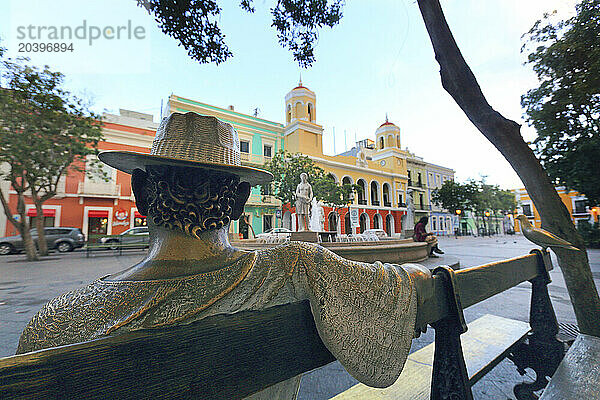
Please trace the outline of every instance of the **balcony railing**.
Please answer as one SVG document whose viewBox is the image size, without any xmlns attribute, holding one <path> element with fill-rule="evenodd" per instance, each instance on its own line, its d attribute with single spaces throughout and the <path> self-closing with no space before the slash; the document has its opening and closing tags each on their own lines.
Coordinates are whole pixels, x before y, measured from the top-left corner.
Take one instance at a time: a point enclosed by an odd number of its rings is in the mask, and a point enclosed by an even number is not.
<svg viewBox="0 0 600 400">
<path fill-rule="evenodd" d="M 425 186 L 423 182 L 416 182 L 409 180 L 408 182 L 408 186 L 411 187 L 421 188 L 425 188 Z"/>
<path fill-rule="evenodd" d="M 263 165 L 267 162 L 271 161 L 272 157 L 267 157 L 262 155 L 258 155 L 244 152 L 240 152 L 240 158 L 243 164 Z"/>
<path fill-rule="evenodd" d="M 420 210 L 428 211 L 431 210 L 431 206 L 427 204 L 415 204 L 415 209 Z"/>
<path fill-rule="evenodd" d="M 583 215 L 588 214 L 588 213 L 587 209 L 583 208 L 576 208 L 573 210 L 573 214 L 576 215 Z"/>
<path fill-rule="evenodd" d="M 375 206 L 379 206 L 380 204 L 381 203 L 377 200 L 373 200 L 372 199 L 371 204 Z"/>
<path fill-rule="evenodd" d="M 83 181 L 79 183 L 78 190 L 78 194 L 86 196 L 103 197 L 118 197 L 120 194 L 120 190 L 121 186 L 113 182 L 103 182 Z"/>
<path fill-rule="evenodd" d="M 364 199 L 359 199 L 358 202 L 359 205 L 367 205 L 367 201 Z"/>
<path fill-rule="evenodd" d="M 387 207 L 392 207 L 392 206 L 391 202 L 384 202 L 384 206 Z"/>
<path fill-rule="evenodd" d="M 264 205 L 280 207 L 282 202 L 272 195 L 252 194 L 251 194 L 248 199 L 247 204 L 254 205 Z"/>
</svg>

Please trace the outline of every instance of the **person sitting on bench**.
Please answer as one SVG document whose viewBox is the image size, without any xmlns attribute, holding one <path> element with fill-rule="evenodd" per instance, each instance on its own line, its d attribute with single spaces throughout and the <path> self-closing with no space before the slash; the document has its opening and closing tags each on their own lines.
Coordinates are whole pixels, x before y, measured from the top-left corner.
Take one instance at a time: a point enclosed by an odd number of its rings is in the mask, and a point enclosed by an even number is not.
<svg viewBox="0 0 600 400">
<path fill-rule="evenodd" d="M 391 385 L 398 377 L 406 360 L 414 333 L 417 302 L 415 285 L 431 281 L 429 270 L 419 265 L 397 266 L 378 262 L 370 264 L 347 260 L 318 245 L 294 242 L 258 251 L 242 251 L 230 246 L 228 235 L 230 222 L 241 217 L 252 185 L 271 181 L 272 175 L 265 171 L 241 165 L 237 132 L 231 126 L 214 117 L 175 113 L 161 121 L 150 154 L 119 151 L 102 152 L 98 157 L 109 165 L 132 175 L 132 187 L 139 211 L 148 218 L 150 245 L 147 257 L 128 269 L 99 279 L 88 285 L 57 297 L 44 306 L 25 328 L 20 339 L 17 353 L 64 345 L 125 332 L 191 323 L 213 315 L 260 309 L 308 299 L 319 335 L 329 350 L 356 379 L 370 386 L 383 387 Z"/>
<path fill-rule="evenodd" d="M 434 235 L 426 231 L 426 226 L 428 222 L 428 217 L 424 216 L 418 221 L 414 228 L 414 237 L 415 241 L 420 242 L 424 242 L 431 243 L 436 242 L 431 248 L 430 253 L 430 257 L 437 257 L 434 253 L 445 254 L 438 246 L 436 239 Z"/>
</svg>

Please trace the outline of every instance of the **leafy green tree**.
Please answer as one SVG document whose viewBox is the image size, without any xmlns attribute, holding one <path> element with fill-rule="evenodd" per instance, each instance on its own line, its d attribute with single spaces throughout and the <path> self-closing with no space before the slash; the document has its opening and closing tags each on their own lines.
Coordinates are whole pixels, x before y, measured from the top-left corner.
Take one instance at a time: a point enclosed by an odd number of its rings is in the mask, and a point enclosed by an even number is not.
<svg viewBox="0 0 600 400">
<path fill-rule="evenodd" d="M 25 196 L 30 195 L 39 216 L 43 216 L 42 207 L 44 202 L 56 195 L 59 181 L 69 170 L 81 170 L 86 156 L 97 153 L 97 144 L 102 138 L 101 125 L 98 121 L 97 116 L 90 112 L 84 102 L 62 88 L 64 76 L 60 72 L 51 71 L 47 66 L 42 69 L 25 64 L 28 59 L 9 60 L 2 60 L 2 84 L 0 90 L 0 162 L 6 166 L 0 173 L 0 179 L 8 180 L 17 194 L 17 211 L 19 218 L 13 216 L 8 203 L 8 193 L 0 193 L 0 201 L 8 219 L 20 233 L 24 241 L 27 258 L 34 261 L 37 257 L 26 214 L 25 203 Z M 42 218 L 36 218 L 36 226 L 38 233 L 38 247 L 41 255 L 47 255 L 47 247 L 44 234 Z"/>
<path fill-rule="evenodd" d="M 453 181 L 446 181 L 441 187 L 432 193 L 432 201 L 452 213 L 461 210 L 463 216 L 465 211 L 470 211 L 474 217 L 477 225 L 481 226 L 481 221 L 485 222 L 485 213 L 488 212 L 497 219 L 508 212 L 512 212 L 516 206 L 516 202 L 513 194 L 508 190 L 501 189 L 496 185 L 486 184 L 485 177 L 478 181 L 474 180 L 469 180 L 465 183 L 461 183 Z"/>
<path fill-rule="evenodd" d="M 448 180 L 439 188 L 432 192 L 432 201 L 443 208 L 454 214 L 457 210 L 461 210 L 463 212 L 467 210 L 473 210 L 474 206 L 476 189 L 472 184 L 468 183 L 464 184 L 450 180 Z"/>
<path fill-rule="evenodd" d="M 298 153 L 292 154 L 286 151 L 279 150 L 274 156 L 264 167 L 273 174 L 274 179 L 271 184 L 273 188 L 275 197 L 282 201 L 283 204 L 294 204 L 296 187 L 300 182 L 300 174 L 304 172 L 308 175 L 309 181 L 312 186 L 314 197 L 319 201 L 334 208 L 347 207 L 352 200 L 352 195 L 356 191 L 357 185 L 340 185 L 320 167 L 316 165 L 312 159 L 307 156 Z"/>
<path fill-rule="evenodd" d="M 138 5 L 144 7 L 157 21 L 161 30 L 166 34 L 176 39 L 187 50 L 190 57 L 202 63 L 222 63 L 233 55 L 225 41 L 225 37 L 218 25 L 221 11 L 217 0 L 189 0 L 185 1 L 167 0 L 138 0 Z M 310 66 L 315 61 L 314 44 L 318 38 L 318 29 L 325 26 L 332 27 L 339 23 L 342 13 L 343 0 L 280 0 L 270 9 L 273 19 L 272 25 L 276 30 L 279 43 L 293 53 L 294 58 L 303 67 Z M 255 13 L 254 0 L 240 0 L 240 7 L 246 12 Z"/>
<path fill-rule="evenodd" d="M 594 248 L 600 248 L 600 225 L 597 221 L 592 224 L 585 220 L 578 222 L 577 228 L 580 233 L 584 239 L 587 246 Z"/>
<path fill-rule="evenodd" d="M 528 40 L 523 50 L 529 49 L 528 62 L 533 68 L 539 80 L 539 86 L 528 91 L 522 98 L 522 105 L 525 110 L 528 123 L 536 129 L 538 136 L 534 142 L 537 155 L 548 173 L 556 182 L 586 195 L 592 206 L 600 203 L 600 174 L 594 172 L 600 163 L 600 25 L 600 0 L 584 0 L 576 6 L 577 11 L 576 15 L 566 20 L 552 23 L 552 15 L 546 14 L 543 19 L 538 21 L 526 35 Z"/>
</svg>

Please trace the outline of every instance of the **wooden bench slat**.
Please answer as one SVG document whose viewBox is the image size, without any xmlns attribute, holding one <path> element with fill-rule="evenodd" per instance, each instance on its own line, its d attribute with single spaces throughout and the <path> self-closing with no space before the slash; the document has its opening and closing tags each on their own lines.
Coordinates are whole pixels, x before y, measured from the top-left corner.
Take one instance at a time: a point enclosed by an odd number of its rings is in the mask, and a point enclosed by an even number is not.
<svg viewBox="0 0 600 400">
<path fill-rule="evenodd" d="M 536 254 L 527 255 L 479 266 L 467 268 L 456 271 L 457 290 L 459 292 L 463 309 L 482 301 L 537 276 L 539 272 L 538 261 Z M 433 280 L 434 290 L 434 295 L 419 308 L 417 315 L 417 326 L 423 326 L 439 320 L 448 315 L 449 305 L 446 301 L 445 283 L 438 277 L 434 276 Z"/>
<path fill-rule="evenodd" d="M 520 342 L 530 330 L 528 323 L 487 314 L 469 324 L 469 330 L 461 336 L 463 352 L 471 384 L 473 384 L 505 357 L 510 347 L 516 343 Z M 383 389 L 371 388 L 362 384 L 358 384 L 332 398 L 332 400 L 381 400 L 404 399 L 408 400 L 429 399 L 433 366 L 434 342 L 410 355 L 398 380 L 390 387 Z"/>
<path fill-rule="evenodd" d="M 580 334 L 572 345 L 563 359 L 540 399 L 540 400 L 591 399 L 600 399 L 600 338 L 595 337 L 583 334 Z"/>
<path fill-rule="evenodd" d="M 334 361 L 333 355 L 324 347 L 315 328 L 309 305 L 308 301 L 271 308 L 263 311 L 214 316 L 192 324 L 165 329 L 141 331 L 0 359 L 0 399 L 17 398 L 84 398 L 88 399 L 127 398 L 134 392 L 138 398 L 182 398 L 230 399 L 242 397 L 299 374 Z"/>
</svg>

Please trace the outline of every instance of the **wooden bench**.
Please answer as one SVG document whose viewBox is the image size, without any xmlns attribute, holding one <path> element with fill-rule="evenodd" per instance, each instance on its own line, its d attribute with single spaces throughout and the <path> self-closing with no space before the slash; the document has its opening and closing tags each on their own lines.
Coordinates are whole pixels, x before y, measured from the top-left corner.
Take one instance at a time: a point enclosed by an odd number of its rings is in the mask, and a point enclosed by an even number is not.
<svg viewBox="0 0 600 400">
<path fill-rule="evenodd" d="M 139 331 L 0 359 L 0 398 L 76 398 L 101 399 L 109 397 L 234 399 L 244 397 L 274 384 L 334 361 L 334 357 L 324 346 L 316 331 L 308 303 L 302 302 L 271 308 L 263 311 L 214 316 L 192 324 L 157 330 Z M 446 267 L 437 268 L 431 280 L 433 295 L 419 306 L 416 323 L 421 327 L 431 325 L 435 330 L 435 344 L 412 354 L 400 379 L 407 379 L 417 398 L 447 399 L 472 399 L 471 384 L 485 374 L 504 357 L 510 357 L 521 371 L 533 367 L 539 380 L 532 386 L 544 385 L 556 369 L 564 354 L 564 345 L 555 338 L 558 326 L 547 290 L 551 266 L 549 254 L 535 249 L 531 254 L 511 259 L 456 271 Z M 532 282 L 530 325 L 489 315 L 474 322 L 468 331 L 461 310 L 525 281 Z M 472 349 L 486 355 L 472 362 Z M 491 327 L 495 328 L 495 337 L 487 337 Z"/>
<path fill-rule="evenodd" d="M 95 251 L 110 251 L 114 254 L 121 256 L 123 254 L 123 250 L 135 249 L 139 250 L 143 250 L 147 248 L 147 246 L 142 246 L 137 243 L 111 243 L 87 242 L 85 248 L 86 254 L 86 258 L 89 258 L 91 253 Z"/>
</svg>

